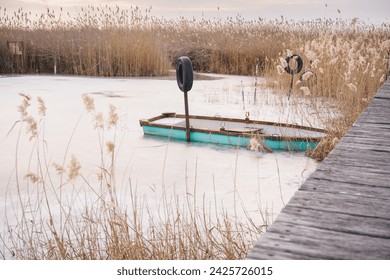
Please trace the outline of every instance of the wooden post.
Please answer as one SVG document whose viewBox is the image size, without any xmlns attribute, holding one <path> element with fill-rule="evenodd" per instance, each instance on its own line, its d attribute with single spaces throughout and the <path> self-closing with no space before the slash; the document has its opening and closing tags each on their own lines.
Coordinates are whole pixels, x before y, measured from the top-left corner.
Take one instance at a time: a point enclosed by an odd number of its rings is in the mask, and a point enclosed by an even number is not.
<svg viewBox="0 0 390 280">
<path fill-rule="evenodd" d="M 186 131 L 186 141 L 189 142 L 190 142 L 190 132 L 189 115 L 188 100 L 188 96 L 187 91 L 184 91 L 184 95 L 185 109 L 185 113 Z"/>
<path fill-rule="evenodd" d="M 7 41 L 7 46 L 12 56 L 12 60 L 13 66 L 15 73 L 21 73 L 25 72 L 24 65 L 25 56 L 24 43 L 23 41 Z"/>
</svg>

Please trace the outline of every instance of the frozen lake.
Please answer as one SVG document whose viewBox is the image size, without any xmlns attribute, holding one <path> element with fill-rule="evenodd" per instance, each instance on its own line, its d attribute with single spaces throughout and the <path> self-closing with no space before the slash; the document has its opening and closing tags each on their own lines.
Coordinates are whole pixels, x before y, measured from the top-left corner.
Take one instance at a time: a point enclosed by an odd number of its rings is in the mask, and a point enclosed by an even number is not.
<svg viewBox="0 0 390 280">
<path fill-rule="evenodd" d="M 104 151 L 106 142 L 116 142 L 116 188 L 123 205 L 127 205 L 130 186 L 137 189 L 137 196 L 147 199 L 151 211 L 158 211 L 157 206 L 163 193 L 183 198 L 189 195 L 196 198 L 198 206 L 213 204 L 213 209 L 224 209 L 231 214 L 243 215 L 243 204 L 247 213 L 261 224 L 260 212 L 266 213 L 268 221 L 272 221 L 305 179 L 315 170 L 317 163 L 301 153 L 278 152 L 263 154 L 247 150 L 223 146 L 180 142 L 159 138 L 144 136 L 138 120 L 152 117 L 165 112 L 184 113 L 183 96 L 173 78 L 96 78 L 61 76 L 1 76 L 0 81 L 0 180 L 0 214 L 1 232 L 5 232 L 4 223 L 12 224 L 14 214 L 18 212 L 12 206 L 17 198 L 17 181 L 19 181 L 19 191 L 25 195 L 33 189 L 33 184 L 25 178 L 28 172 L 37 170 L 37 159 L 47 158 L 45 165 L 51 167 L 55 163 L 69 162 L 72 154 L 80 161 L 82 176 L 90 182 L 97 182 L 96 175 L 99 171 L 100 153 L 99 135 L 94 126 L 94 118 L 85 110 L 82 97 L 88 95 L 94 99 L 96 111 L 101 112 L 107 117 L 110 103 L 116 107 L 119 119 L 116 129 L 106 130 L 103 139 Z M 286 122 L 290 114 L 278 105 L 277 98 L 269 91 L 257 87 L 256 94 L 257 101 L 254 105 L 254 77 L 210 75 L 210 79 L 195 79 L 193 88 L 189 93 L 190 114 L 243 118 L 248 110 L 251 118 L 256 119 Z M 21 93 L 31 98 L 30 114 L 38 119 L 37 97 L 42 97 L 47 107 L 41 141 L 44 146 L 45 155 L 37 155 L 34 138 L 31 142 L 22 127 L 17 156 L 16 154 L 20 122 L 11 129 L 20 116 L 17 106 L 23 102 Z M 306 125 L 303 117 L 295 115 L 293 122 Z M 62 190 L 68 192 L 79 186 L 74 183 Z M 15 164 L 16 157 L 18 169 L 16 173 Z M 244 91 L 245 103 L 241 102 Z M 80 179 L 79 184 L 86 185 Z"/>
</svg>

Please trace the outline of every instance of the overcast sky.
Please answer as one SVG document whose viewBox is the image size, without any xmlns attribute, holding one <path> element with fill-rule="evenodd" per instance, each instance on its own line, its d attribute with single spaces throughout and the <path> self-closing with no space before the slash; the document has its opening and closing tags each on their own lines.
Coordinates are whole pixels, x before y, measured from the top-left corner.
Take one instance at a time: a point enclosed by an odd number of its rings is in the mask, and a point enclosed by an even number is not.
<svg viewBox="0 0 390 280">
<path fill-rule="evenodd" d="M 352 18 L 357 17 L 363 20 L 373 23 L 390 22 L 390 0 L 118 0 L 27 0 L 0 0 L 0 6 L 12 11 L 22 6 L 25 11 L 39 12 L 43 12 L 46 8 L 55 9 L 61 6 L 71 11 L 77 11 L 82 6 L 92 5 L 96 6 L 109 4 L 111 6 L 117 5 L 123 9 L 138 5 L 142 9 L 152 6 L 152 14 L 156 16 L 163 16 L 169 18 L 183 16 L 201 18 L 201 17 L 210 18 L 216 17 L 223 18 L 230 16 L 235 17 L 238 13 L 247 19 L 256 19 L 259 17 L 272 19 L 278 18 L 282 15 L 287 18 L 294 19 L 333 18 L 339 17 L 344 18 Z"/>
</svg>

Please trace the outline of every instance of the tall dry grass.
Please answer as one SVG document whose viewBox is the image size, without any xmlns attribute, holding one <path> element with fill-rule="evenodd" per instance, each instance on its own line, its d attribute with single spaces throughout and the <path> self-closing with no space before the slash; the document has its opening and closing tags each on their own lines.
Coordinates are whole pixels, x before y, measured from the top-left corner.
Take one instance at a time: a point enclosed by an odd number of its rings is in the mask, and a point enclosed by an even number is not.
<svg viewBox="0 0 390 280">
<path fill-rule="evenodd" d="M 85 111 L 91 117 L 100 147 L 100 162 L 96 163 L 96 178 L 89 173 L 83 163 L 66 149 L 62 162 L 53 162 L 48 154 L 49 147 L 45 137 L 46 105 L 40 97 L 36 100 L 26 95 L 22 95 L 23 100 L 18 109 L 20 117 L 9 133 L 17 136 L 15 163 L 15 170 L 11 178 L 16 185 L 16 192 L 8 191 L 7 199 L 6 230 L 0 233 L 1 246 L 0 254 L 3 258 L 26 259 L 130 259 L 242 259 L 252 247 L 259 235 L 267 226 L 268 222 L 265 214 L 263 221 L 253 221 L 245 211 L 242 218 L 227 214 L 226 210 L 219 207 L 215 196 L 215 205 L 211 205 L 207 202 L 199 203 L 196 192 L 196 184 L 191 191 L 188 184 L 179 187 L 186 190 L 187 195 L 183 196 L 168 192 L 163 184 L 161 196 L 152 201 L 138 195 L 137 186 L 133 186 L 130 178 L 121 178 L 117 171 L 117 161 L 121 154 L 118 127 L 119 117 L 115 107 L 111 105 L 106 116 L 96 111 L 93 99 L 89 96 L 83 96 Z M 20 166 L 19 150 L 21 146 L 31 146 L 30 156 L 24 154 L 23 158 L 29 158 L 27 170 Z M 38 115 L 32 115 L 33 106 L 37 107 Z M 123 185 L 117 181 L 128 181 L 123 192 Z M 67 142 L 72 143 L 73 134 Z"/>
<path fill-rule="evenodd" d="M 177 57 L 184 54 L 189 56 L 193 62 L 195 70 L 209 72 L 245 75 L 253 75 L 257 64 L 261 75 L 272 74 L 275 70 L 275 61 L 289 49 L 302 54 L 313 49 L 315 45 L 325 47 L 348 47 L 343 43 L 365 42 L 372 46 L 379 55 L 389 50 L 378 48 L 380 43 L 389 39 L 389 25 L 374 26 L 355 21 L 339 20 L 289 21 L 283 18 L 279 20 L 246 20 L 239 16 L 233 18 L 209 20 L 180 18 L 176 19 L 157 18 L 152 15 L 150 10 L 142 11 L 137 7 L 125 11 L 117 7 L 98 7 L 90 6 L 75 14 L 48 10 L 40 14 L 33 15 L 20 9 L 12 14 L 4 8 L 0 9 L 0 33 L 2 37 L 0 48 L 3 61 L 0 71 L 4 73 L 20 71 L 52 73 L 55 64 L 59 73 L 90 75 L 121 75 L 128 76 L 165 74 Z M 7 41 L 23 41 L 25 46 L 24 65 L 18 69 L 14 58 L 7 47 Z M 346 54 L 332 51 L 330 56 Z M 327 45 L 322 44 L 324 40 L 328 41 Z M 335 38 L 330 42 L 331 35 Z"/>
<path fill-rule="evenodd" d="M 144 23 L 144 18 L 138 9 L 126 10 L 99 8 L 91 7 L 74 16 L 61 12 L 57 13 L 49 10 L 39 15 L 35 15 L 25 12 L 21 8 L 11 16 L 7 15 L 5 7 L 0 13 L 0 34 L 2 39 L 0 43 L 0 54 L 1 58 L 0 73 L 54 73 L 81 75 L 106 76 L 158 76 L 165 75 L 169 66 L 167 59 L 161 52 L 153 30 Z M 23 55 L 14 55 L 7 46 L 7 42 L 14 42 L 21 41 L 24 45 Z"/>
<path fill-rule="evenodd" d="M 302 42 L 300 40 L 292 41 L 288 48 L 272 63 L 275 70 L 267 73 L 267 82 L 268 86 L 285 93 L 290 90 L 291 76 L 286 74 L 283 69 L 286 64 L 285 57 L 294 53 L 298 54 L 303 58 L 305 70 L 295 76 L 292 92 L 294 97 L 303 97 L 315 103 L 319 116 L 321 112 L 328 111 L 328 115 L 322 115 L 324 125 L 328 132 L 326 139 L 320 143 L 316 149 L 309 154 L 320 161 L 329 153 L 352 125 L 369 103 L 382 83 L 387 79 L 389 73 L 390 51 L 390 30 L 388 25 L 376 26 L 368 26 L 356 19 L 347 22 L 325 22 L 326 24 L 319 22 L 317 26 L 316 36 Z"/>
</svg>

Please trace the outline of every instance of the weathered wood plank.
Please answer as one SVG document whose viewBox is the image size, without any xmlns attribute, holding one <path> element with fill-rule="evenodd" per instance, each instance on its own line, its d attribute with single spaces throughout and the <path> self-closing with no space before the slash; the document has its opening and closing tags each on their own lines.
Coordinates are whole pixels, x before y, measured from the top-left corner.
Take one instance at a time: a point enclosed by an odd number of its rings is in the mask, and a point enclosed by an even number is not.
<svg viewBox="0 0 390 280">
<path fill-rule="evenodd" d="M 390 97 L 386 95 L 386 92 L 380 92 L 379 94 L 378 92 L 378 96 L 374 99 L 381 100 L 386 100 L 386 101 L 390 99 Z M 382 93 L 382 97 L 381 95 Z"/>
<path fill-rule="evenodd" d="M 357 121 L 362 121 L 360 120 L 368 117 L 368 116 L 372 117 L 373 116 L 382 116 L 387 114 L 390 109 L 388 107 L 390 103 L 390 98 L 389 101 L 376 100 L 374 99 L 371 104 L 370 106 L 375 106 L 373 107 L 367 107 L 365 111 L 362 112 Z"/>
<path fill-rule="evenodd" d="M 314 178 L 322 178 L 326 179 L 329 178 L 333 178 L 333 180 L 337 180 L 341 177 L 348 177 L 349 180 L 355 178 L 359 181 L 363 181 L 367 183 L 369 182 L 373 185 L 376 186 L 375 182 L 382 183 L 381 185 L 388 188 L 390 183 L 388 179 L 389 171 L 387 168 L 383 169 L 380 168 L 376 169 L 371 169 L 360 166 L 354 166 L 352 165 L 347 168 L 341 165 L 334 164 L 333 166 L 329 164 L 323 164 L 317 168 L 317 172 L 311 175 Z M 330 164 L 333 160 L 329 160 Z M 388 175 L 386 176 L 380 176 L 382 175 Z"/>
<path fill-rule="evenodd" d="M 369 115 L 375 114 L 379 116 L 381 115 L 385 115 L 389 110 L 388 106 L 390 103 L 390 99 L 373 99 L 371 105 L 370 103 L 370 107 L 367 107 L 362 113 L 359 118 L 363 118 Z"/>
<path fill-rule="evenodd" d="M 348 145 L 342 146 L 338 146 L 338 150 L 333 150 L 327 159 L 324 160 L 323 164 L 320 165 L 319 168 L 326 164 L 329 159 L 328 158 L 338 157 L 342 157 L 344 156 L 352 160 L 356 160 L 369 161 L 369 160 L 378 162 L 378 160 L 381 160 L 379 166 L 380 164 L 384 165 L 388 165 L 390 161 L 390 157 L 388 155 L 388 147 L 384 146 L 377 146 L 373 147 L 370 145 L 356 145 L 353 148 L 348 142 Z"/>
<path fill-rule="evenodd" d="M 317 169 L 298 190 L 267 231 L 258 241 L 253 249 L 248 255 L 248 259 L 390 259 L 390 82 L 389 78 L 378 91 L 371 103 L 336 147 Z"/>
<path fill-rule="evenodd" d="M 373 144 L 360 143 L 365 141 L 359 140 L 355 140 L 360 142 L 349 141 L 343 138 L 346 143 L 347 144 L 342 146 L 336 151 L 332 151 L 331 156 L 334 154 L 340 156 L 345 156 L 347 157 L 352 156 L 349 158 L 357 160 L 365 158 L 368 160 L 374 160 L 379 158 L 383 158 L 384 160 L 384 164 L 390 162 L 390 157 L 385 157 L 384 159 L 382 154 L 385 153 L 389 154 L 389 148 L 386 144 L 382 142 L 377 145 Z M 368 138 L 367 141 L 371 139 Z M 363 154 L 361 154 L 364 153 L 364 157 Z"/>
<path fill-rule="evenodd" d="M 354 140 L 348 140 L 350 139 L 344 137 L 343 139 L 345 143 L 345 145 L 339 147 L 338 154 L 343 154 L 347 155 L 347 154 L 352 152 L 356 154 L 356 156 L 362 158 L 366 156 L 368 156 L 374 158 L 379 156 L 376 154 L 371 154 L 371 152 L 374 153 L 389 153 L 389 147 L 386 142 L 385 140 L 380 141 L 379 140 L 377 144 L 372 142 L 373 139 L 368 137 L 366 138 L 358 138 L 360 139 L 355 138 Z M 363 157 L 361 153 L 360 153 L 356 151 L 360 150 L 365 153 Z"/>
<path fill-rule="evenodd" d="M 370 105 L 374 107 L 367 107 L 365 111 L 362 112 L 357 121 L 361 121 L 363 119 L 368 117 L 377 116 L 379 117 L 385 115 L 389 112 L 390 108 L 389 110 L 390 98 L 389 101 L 385 101 L 378 99 L 374 99 Z"/>
<path fill-rule="evenodd" d="M 291 222 L 300 225 L 310 227 L 314 227 L 327 230 L 335 230 L 339 232 L 344 232 L 354 234 L 363 235 L 381 238 L 390 238 L 390 219 L 373 218 L 367 219 L 367 216 L 341 213 L 329 211 L 321 211 L 316 209 L 312 209 L 292 206 L 293 205 L 287 205 L 283 215 L 278 216 L 278 221 L 287 223 Z"/>
<path fill-rule="evenodd" d="M 390 211 L 390 204 L 388 199 L 374 198 L 369 198 L 361 196 L 337 193 L 326 193 L 314 191 L 315 192 L 305 191 L 300 191 L 289 201 L 288 205 L 299 207 L 305 207 L 309 209 L 313 209 L 325 211 L 329 211 L 339 213 L 350 214 L 350 215 L 354 214 L 369 217 L 386 219 L 390 219 L 389 215 Z"/>
<path fill-rule="evenodd" d="M 376 138 L 379 136 L 368 137 L 366 138 L 358 135 L 355 136 L 353 135 L 344 136 L 338 145 L 338 149 L 331 152 L 325 160 L 330 157 L 334 154 L 344 155 L 342 154 L 348 155 L 353 150 L 356 157 L 364 158 L 360 153 L 356 151 L 356 148 L 369 151 L 374 151 L 371 153 L 366 153 L 364 157 L 369 156 L 376 157 L 380 156 L 386 159 L 386 158 L 382 153 L 383 151 L 387 151 L 389 147 L 388 142 L 383 137 L 380 139 Z M 375 152 L 379 150 L 381 152 Z"/>
<path fill-rule="evenodd" d="M 387 124 L 376 123 L 368 122 L 360 123 L 360 126 L 354 128 L 351 132 L 358 132 L 362 134 L 362 136 L 366 134 L 371 135 L 377 135 L 379 136 L 384 134 L 388 134 L 390 131 L 390 126 Z"/>
<path fill-rule="evenodd" d="M 366 236 L 366 235 L 353 234 L 331 230 L 321 229 L 299 225 L 292 223 L 287 223 L 276 220 L 277 226 L 271 226 L 268 232 L 260 238 L 251 252 L 247 256 L 248 259 L 345 259 L 390 259 L 390 244 L 389 239 Z"/>
<path fill-rule="evenodd" d="M 390 164 L 382 164 L 378 166 L 378 164 L 365 158 L 358 162 L 359 158 L 350 156 L 350 157 L 339 158 L 333 157 L 327 161 L 327 165 L 332 165 L 331 169 L 321 169 L 319 170 L 324 170 L 328 172 L 337 169 L 344 169 L 346 168 L 351 169 L 355 172 L 368 172 L 374 174 L 381 174 L 390 176 Z M 364 182 L 364 177 L 360 176 L 362 182 Z M 390 182 L 388 186 L 390 188 Z M 385 179 L 382 180 L 388 181 Z M 380 180 L 380 178 L 377 179 Z M 325 167 L 320 167 L 323 168 Z"/>
<path fill-rule="evenodd" d="M 356 143 L 361 144 L 368 147 L 373 148 L 377 147 L 378 146 L 385 148 L 385 149 L 389 147 L 388 143 L 390 139 L 383 139 L 383 136 L 375 135 L 359 135 L 359 133 L 354 133 L 352 132 L 344 137 L 343 136 L 343 141 L 347 143 L 345 144 Z"/>
<path fill-rule="evenodd" d="M 389 196 L 387 195 L 388 189 L 381 187 L 375 187 L 364 183 L 363 181 L 358 184 L 352 184 L 349 182 L 336 182 L 332 180 L 326 179 L 317 179 L 311 178 L 311 181 L 306 181 L 304 185 L 303 184 L 299 191 L 314 191 L 328 193 L 334 193 L 335 195 L 344 194 L 359 196 L 363 199 L 374 197 L 381 197 L 384 199 L 389 200 Z M 334 186 L 335 183 L 337 183 L 337 187 Z"/>
<path fill-rule="evenodd" d="M 324 171 L 328 173 L 333 171 L 347 174 L 351 173 L 355 173 L 363 181 L 368 177 L 362 176 L 360 172 L 365 172 L 371 174 L 376 175 L 390 175 L 390 166 L 389 162 L 385 162 L 379 165 L 379 164 L 369 160 L 376 158 L 372 157 L 365 158 L 353 157 L 352 155 L 344 158 L 339 158 L 333 157 L 327 160 L 327 164 L 318 167 L 318 172 Z M 376 177 L 376 180 L 381 181 L 388 181 L 386 176 Z M 360 163 L 355 161 L 361 159 Z M 333 175 L 332 178 L 337 177 Z M 390 187 L 390 182 L 388 184 Z"/>
<path fill-rule="evenodd" d="M 390 184 L 387 178 L 390 178 L 390 172 L 388 166 L 382 165 L 377 168 L 371 163 L 362 160 L 360 165 L 358 162 L 351 162 L 343 164 L 343 162 L 337 162 L 337 159 L 333 160 L 329 160 L 328 163 L 334 166 L 324 165 L 320 166 L 316 173 L 312 175 L 311 179 L 317 179 L 329 181 L 329 183 L 336 182 L 342 182 L 354 184 L 361 184 L 370 185 L 374 187 L 381 187 L 385 188 L 390 189 Z"/>
<path fill-rule="evenodd" d="M 371 123 L 366 123 L 358 126 L 356 126 L 347 134 L 356 135 L 360 135 L 363 137 L 364 135 L 381 136 L 388 134 L 390 131 L 390 127 L 386 126 L 376 125 L 377 124 L 371 125 L 369 124 Z"/>
<path fill-rule="evenodd" d="M 379 124 L 380 125 L 385 126 L 385 125 L 389 126 L 390 124 L 390 120 L 385 118 L 382 117 L 384 116 L 375 116 L 368 118 L 368 117 L 361 120 L 360 124 L 371 123 Z"/>
<path fill-rule="evenodd" d="M 331 177 L 333 178 L 332 180 L 336 186 L 338 182 L 340 182 L 355 184 L 360 184 L 362 180 L 362 176 L 363 175 L 352 172 L 345 173 L 348 171 L 333 170 L 328 171 L 330 172 L 317 172 L 311 176 L 316 179 L 327 179 Z M 379 181 L 377 180 L 378 174 L 365 174 L 364 180 L 365 184 L 377 187 L 389 188 L 389 183 L 386 181 Z"/>
<path fill-rule="evenodd" d="M 389 128 L 389 126 L 388 121 L 385 116 L 381 116 L 375 115 L 377 117 L 373 118 L 369 118 L 369 117 L 363 119 L 357 123 L 354 124 L 348 132 L 352 132 L 356 130 L 358 131 L 362 130 L 363 131 L 369 131 L 374 128 L 375 132 L 387 132 Z M 389 114 L 390 116 L 390 111 Z"/>
<path fill-rule="evenodd" d="M 388 93 L 390 90 L 390 88 L 389 79 L 378 91 L 376 94 L 375 99 L 390 99 L 390 97 Z"/>
</svg>

